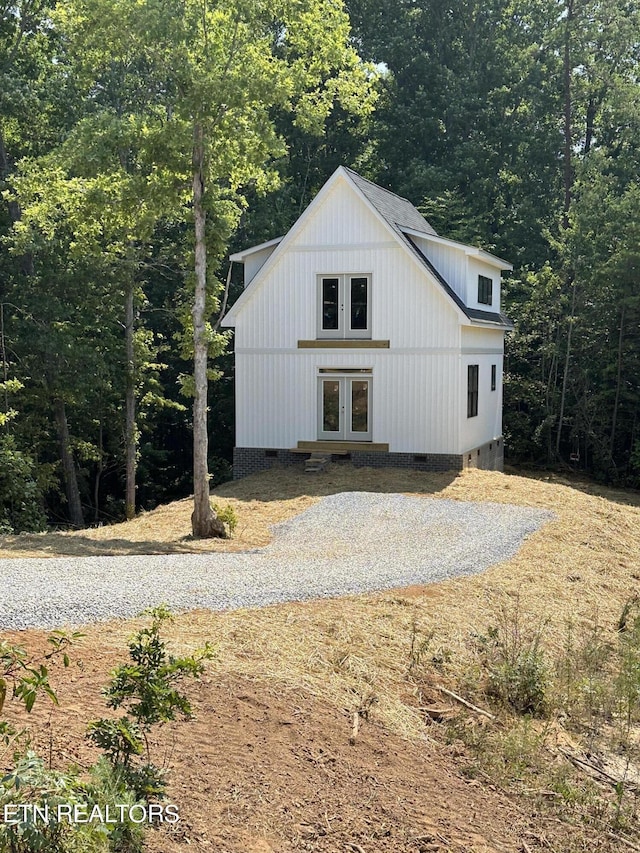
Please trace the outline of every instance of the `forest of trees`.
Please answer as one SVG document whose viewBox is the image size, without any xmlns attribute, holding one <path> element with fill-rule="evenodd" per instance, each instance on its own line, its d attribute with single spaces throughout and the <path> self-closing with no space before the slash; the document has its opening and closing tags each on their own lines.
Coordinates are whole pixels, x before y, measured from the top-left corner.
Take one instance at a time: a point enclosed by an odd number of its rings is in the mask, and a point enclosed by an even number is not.
<svg viewBox="0 0 640 853">
<path fill-rule="evenodd" d="M 202 383 L 208 370 L 208 467 L 214 483 L 229 477 L 233 440 L 233 364 L 229 334 L 217 331 L 230 252 L 284 234 L 338 164 L 347 165 L 416 203 L 440 234 L 480 246 L 514 262 L 515 270 L 505 284 L 505 310 L 517 326 L 506 342 L 504 413 L 505 443 L 510 464 L 575 468 L 603 481 L 638 488 L 640 481 L 640 10 L 629 0 L 346 0 L 140 0 L 0 0 L 0 532 L 111 521 L 193 492 L 193 424 L 203 423 Z M 234 269 L 230 278 L 230 302 L 241 288 Z"/>
</svg>

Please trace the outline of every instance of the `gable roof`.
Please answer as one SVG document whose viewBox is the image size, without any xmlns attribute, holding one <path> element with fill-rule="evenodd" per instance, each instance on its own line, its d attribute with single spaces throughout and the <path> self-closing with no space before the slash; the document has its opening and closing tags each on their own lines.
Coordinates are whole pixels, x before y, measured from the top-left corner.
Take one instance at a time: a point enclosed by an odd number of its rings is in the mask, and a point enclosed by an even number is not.
<svg viewBox="0 0 640 853">
<path fill-rule="evenodd" d="M 383 218 L 397 233 L 401 233 L 404 229 L 410 229 L 433 236 L 438 236 L 436 232 L 410 201 L 383 188 L 364 178 L 348 167 L 343 167 L 343 171 L 349 176 L 351 180 Z"/>
<path fill-rule="evenodd" d="M 273 245 L 274 249 L 266 262 L 224 317 L 222 325 L 232 325 L 236 314 L 255 291 L 256 286 L 277 259 L 291 239 L 291 235 L 322 199 L 339 176 L 345 176 L 367 205 L 395 235 L 400 243 L 431 275 L 442 288 L 457 310 L 471 322 L 501 327 L 507 330 L 514 329 L 513 324 L 504 314 L 476 309 L 467 307 L 453 289 L 406 232 L 414 232 L 439 239 L 437 233 L 410 201 L 387 190 L 364 178 L 348 167 L 339 166 L 284 237 L 275 239 L 235 254 L 229 259 L 243 261 L 245 256 L 253 252 Z"/>
</svg>

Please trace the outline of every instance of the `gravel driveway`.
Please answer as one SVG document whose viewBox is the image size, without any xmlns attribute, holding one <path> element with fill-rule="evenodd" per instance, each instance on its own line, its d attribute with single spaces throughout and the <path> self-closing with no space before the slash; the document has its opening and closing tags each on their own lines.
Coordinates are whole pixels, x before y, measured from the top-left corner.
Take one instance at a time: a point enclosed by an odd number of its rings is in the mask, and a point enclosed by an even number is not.
<svg viewBox="0 0 640 853">
<path fill-rule="evenodd" d="M 435 582 L 456 576 L 475 574 L 514 555 L 525 538 L 555 516 L 549 511 L 510 505 L 407 497 L 402 495 L 352 492 L 329 496 L 298 516 L 274 527 L 274 540 L 267 547 L 239 553 L 182 554 L 137 556 L 69 557 L 50 559 L 9 559 L 0 561 L 0 628 L 57 627 L 137 615 L 145 608 L 164 602 L 174 609 L 206 608 L 216 610 L 266 605 L 278 602 L 328 597 Z"/>
</svg>

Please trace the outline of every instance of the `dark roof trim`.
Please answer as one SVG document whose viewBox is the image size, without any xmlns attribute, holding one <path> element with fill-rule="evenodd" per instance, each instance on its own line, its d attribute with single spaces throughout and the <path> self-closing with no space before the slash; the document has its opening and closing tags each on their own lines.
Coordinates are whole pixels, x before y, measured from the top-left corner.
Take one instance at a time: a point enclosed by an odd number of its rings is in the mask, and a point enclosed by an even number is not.
<svg viewBox="0 0 640 853">
<path fill-rule="evenodd" d="M 486 311 L 467 307 L 462 300 L 432 263 L 407 234 L 401 234 L 403 239 L 416 255 L 423 264 L 437 280 L 447 294 L 467 317 L 468 319 L 500 326 L 508 330 L 514 330 L 514 324 L 502 313 Z"/>
<path fill-rule="evenodd" d="M 512 330 L 515 328 L 513 323 L 505 314 L 496 312 L 491 312 L 483 310 L 465 307 L 465 311 L 470 319 L 489 323 L 501 325 L 508 329 Z"/>
</svg>

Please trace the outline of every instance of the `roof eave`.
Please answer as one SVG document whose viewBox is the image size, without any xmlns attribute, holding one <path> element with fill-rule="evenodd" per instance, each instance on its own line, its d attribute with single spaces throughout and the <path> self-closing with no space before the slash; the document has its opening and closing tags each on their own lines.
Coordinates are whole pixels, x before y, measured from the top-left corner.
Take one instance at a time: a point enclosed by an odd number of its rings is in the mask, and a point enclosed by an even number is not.
<svg viewBox="0 0 640 853">
<path fill-rule="evenodd" d="M 409 228 L 401 227 L 402 232 L 410 236 L 414 236 L 431 240 L 444 245 L 449 245 L 460 250 L 464 251 L 466 255 L 480 257 L 487 263 L 506 271 L 513 271 L 513 266 L 509 262 L 482 249 L 439 236 Z"/>
<path fill-rule="evenodd" d="M 485 328 L 491 328 L 500 329 L 504 331 L 514 331 L 516 326 L 510 321 L 506 322 L 485 320 L 474 318 L 469 318 L 469 325 L 478 326 Z"/>
<path fill-rule="evenodd" d="M 282 240 L 283 236 L 271 240 L 243 250 L 229 256 L 229 260 L 233 262 L 244 262 L 245 258 L 252 254 L 268 248 L 277 246 Z"/>
</svg>

